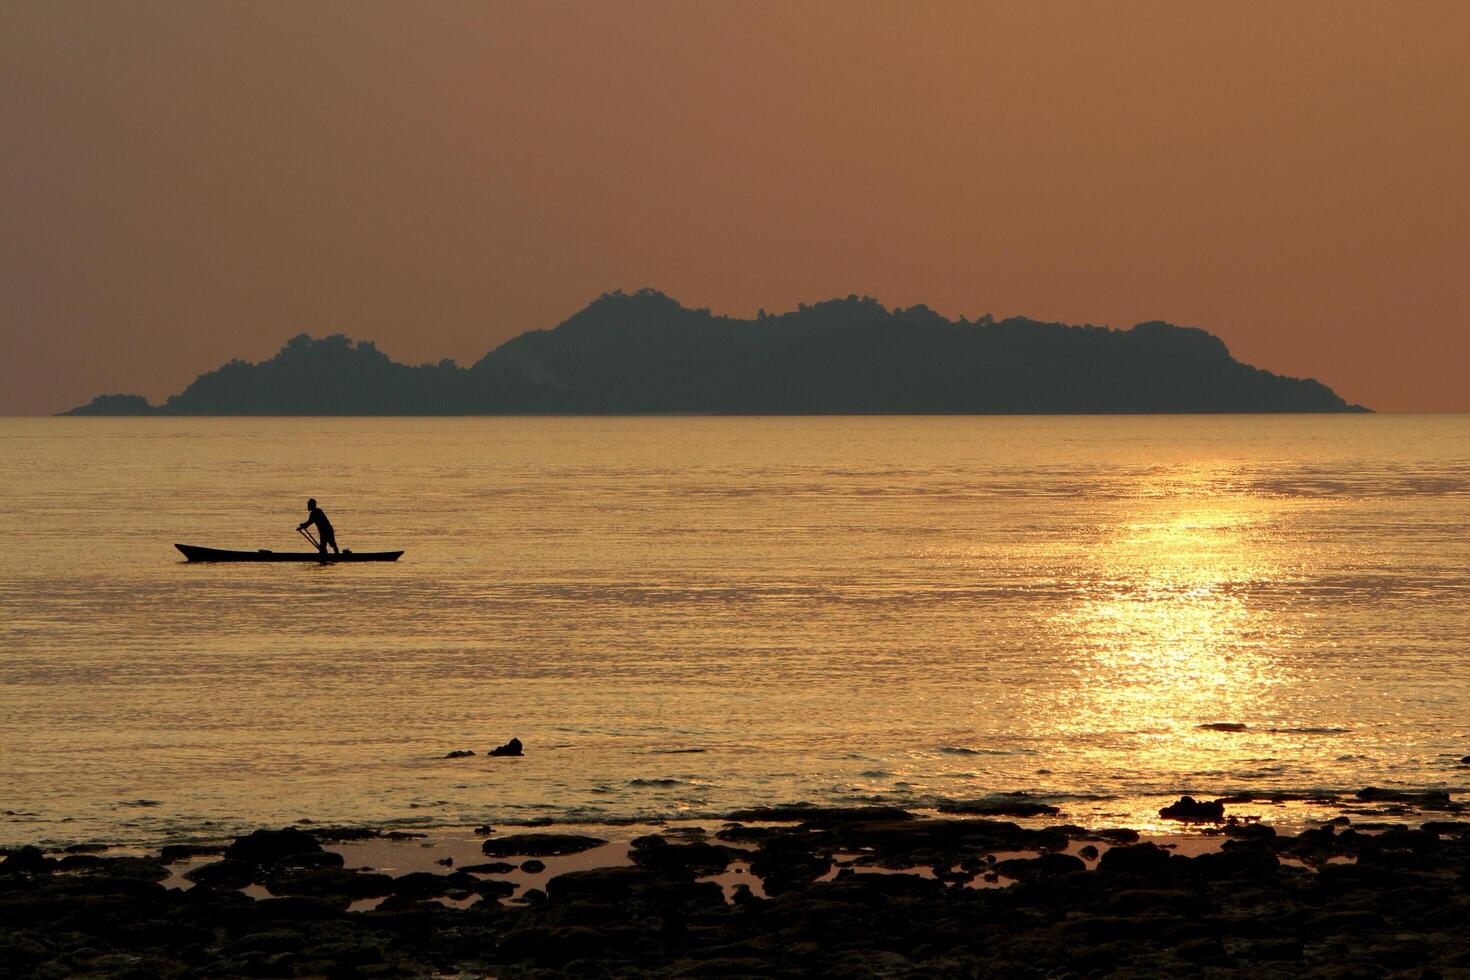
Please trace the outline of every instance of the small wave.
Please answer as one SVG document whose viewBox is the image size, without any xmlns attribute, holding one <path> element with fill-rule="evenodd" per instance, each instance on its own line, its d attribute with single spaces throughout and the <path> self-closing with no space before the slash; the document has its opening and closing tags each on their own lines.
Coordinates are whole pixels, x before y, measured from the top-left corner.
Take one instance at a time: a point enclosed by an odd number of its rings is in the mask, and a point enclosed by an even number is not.
<svg viewBox="0 0 1470 980">
<path fill-rule="evenodd" d="M 1309 726 L 1302 727 L 1287 727 L 1266 729 L 1269 733 L 1287 734 L 1326 735 L 1343 734 L 1351 732 L 1349 728 L 1333 726 L 1323 726 L 1319 727 Z"/>
<path fill-rule="evenodd" d="M 706 753 L 708 750 L 704 748 L 676 748 L 672 749 L 656 749 L 650 750 L 649 754 L 695 754 Z"/>
<path fill-rule="evenodd" d="M 1017 750 L 979 749 L 956 746 L 940 746 L 937 751 L 944 754 L 971 756 L 1007 756 L 1019 754 L 1033 754 Z"/>
<path fill-rule="evenodd" d="M 652 779 L 636 778 L 629 781 L 628 785 L 642 787 L 670 787 L 690 785 L 682 780 L 670 778 L 658 778 Z"/>
<path fill-rule="evenodd" d="M 1198 730 L 1226 732 L 1240 732 L 1248 730 L 1249 726 L 1244 723 L 1232 722 L 1215 722 L 1201 724 L 1194 726 Z"/>
</svg>

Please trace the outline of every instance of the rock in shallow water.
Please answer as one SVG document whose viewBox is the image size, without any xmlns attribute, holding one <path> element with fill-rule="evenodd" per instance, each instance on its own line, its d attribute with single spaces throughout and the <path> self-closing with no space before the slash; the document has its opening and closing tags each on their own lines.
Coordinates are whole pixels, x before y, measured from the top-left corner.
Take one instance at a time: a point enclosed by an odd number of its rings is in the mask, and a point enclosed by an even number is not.
<svg viewBox="0 0 1470 980">
<path fill-rule="evenodd" d="M 1224 804 L 1222 800 L 1198 801 L 1189 796 L 1183 796 L 1175 803 L 1160 809 L 1159 814 L 1160 818 L 1189 822 L 1224 822 Z"/>
<path fill-rule="evenodd" d="M 483 842 L 482 851 L 485 855 L 495 857 L 517 856 L 532 857 L 557 856 L 579 853 L 606 844 L 606 839 L 582 835 L 549 833 L 528 833 L 492 838 Z"/>
<path fill-rule="evenodd" d="M 225 858 L 257 865 L 271 865 L 282 859 L 293 855 L 320 852 L 323 848 L 313 835 L 295 828 L 285 828 L 278 830 L 259 829 L 249 835 L 237 838 L 225 851 Z"/>
<path fill-rule="evenodd" d="M 506 743 L 491 750 L 487 755 L 498 757 L 517 757 L 523 755 L 523 745 L 519 739 L 514 737 Z"/>
</svg>

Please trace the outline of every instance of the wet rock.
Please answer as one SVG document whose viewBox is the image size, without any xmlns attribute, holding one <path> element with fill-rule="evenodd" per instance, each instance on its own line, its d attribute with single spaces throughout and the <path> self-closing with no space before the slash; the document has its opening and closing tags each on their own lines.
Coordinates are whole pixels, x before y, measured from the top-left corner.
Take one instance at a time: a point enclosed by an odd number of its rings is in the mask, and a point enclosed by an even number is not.
<svg viewBox="0 0 1470 980">
<path fill-rule="evenodd" d="M 491 750 L 487 755 L 498 757 L 511 757 L 523 755 L 523 746 L 521 742 L 518 738 L 512 738 L 506 743 Z"/>
<path fill-rule="evenodd" d="M 1303 959 L 1304 952 L 1302 942 L 1294 939 L 1263 939 L 1241 943 L 1233 951 L 1236 958 L 1248 962 L 1264 962 L 1297 961 Z"/>
<path fill-rule="evenodd" d="M 472 750 L 451 750 L 442 758 L 449 759 L 456 759 L 474 756 L 475 752 Z"/>
<path fill-rule="evenodd" d="M 11 851 L 0 864 L 0 874 L 44 874 L 53 870 L 60 864 L 57 860 L 46 857 L 38 847 L 27 845 Z"/>
<path fill-rule="evenodd" d="M 1150 874 L 1163 871 L 1170 862 L 1171 857 L 1168 851 L 1151 843 L 1112 847 L 1102 854 L 1098 864 L 1098 871 L 1109 873 Z"/>
<path fill-rule="evenodd" d="M 557 901 L 592 900 L 610 902 L 629 902 L 635 892 L 658 883 L 658 876 L 649 870 L 635 867 L 613 867 L 570 872 L 551 878 L 546 887 L 547 894 Z"/>
<path fill-rule="evenodd" d="M 62 871 L 90 871 L 105 868 L 107 864 L 106 860 L 94 854 L 67 854 L 60 859 L 58 869 Z"/>
<path fill-rule="evenodd" d="M 757 807 L 734 811 L 725 818 L 732 821 L 795 822 L 816 826 L 831 826 L 836 824 L 863 821 L 878 821 L 887 822 L 914 819 L 914 814 L 897 807 L 885 806 L 850 807 L 825 807 L 804 803 L 778 805 L 773 807 Z"/>
<path fill-rule="evenodd" d="M 270 874 L 265 883 L 273 895 L 312 898 L 343 902 L 388 895 L 395 891 L 395 879 L 385 874 L 373 873 L 357 873 L 336 869 L 282 869 Z"/>
<path fill-rule="evenodd" d="M 1040 877 L 1051 877 L 1085 871 L 1087 867 L 1081 858 L 1063 853 L 1049 853 L 1028 859 L 1022 858 L 999 861 L 995 866 L 996 872 L 1007 877 L 1023 880 Z"/>
<path fill-rule="evenodd" d="M 1017 794 L 962 801 L 953 801 L 940 804 L 937 808 L 939 812 L 950 814 L 988 816 L 1035 817 L 1056 815 L 1061 812 L 1058 807 L 1027 798 L 1023 795 Z"/>
<path fill-rule="evenodd" d="M 477 879 L 471 890 L 486 898 L 497 899 L 508 898 L 514 894 L 518 887 L 516 883 L 510 881 L 497 879 Z"/>
<path fill-rule="evenodd" d="M 322 850 L 317 852 L 311 852 L 288 855 L 277 862 L 277 868 L 341 868 L 345 862 L 343 856 L 335 852 Z"/>
<path fill-rule="evenodd" d="M 482 843 L 482 852 L 487 856 L 495 857 L 516 856 L 556 856 L 580 853 L 608 843 L 605 839 L 583 835 L 551 833 L 526 833 L 488 839 Z"/>
<path fill-rule="evenodd" d="M 607 930 L 572 926 L 568 927 L 536 927 L 514 930 L 506 935 L 497 949 L 497 960 L 509 963 L 531 961 L 540 967 L 559 968 L 575 960 L 599 958 L 606 954 L 616 938 Z"/>
<path fill-rule="evenodd" d="M 220 861 L 199 866 L 184 873 L 183 877 L 192 882 L 220 887 L 242 888 L 251 883 L 256 873 L 256 866 L 242 860 L 225 859 Z"/>
<path fill-rule="evenodd" d="M 1092 837 L 1115 844 L 1130 844 L 1138 841 L 1141 837 L 1137 831 L 1127 828 L 1108 828 L 1094 831 Z"/>
<path fill-rule="evenodd" d="M 491 862 L 462 866 L 461 871 L 483 874 L 505 874 L 515 870 L 516 866 L 507 862 Z"/>
<path fill-rule="evenodd" d="M 213 844 L 171 844 L 161 847 L 159 853 L 159 860 L 165 864 L 171 864 L 199 857 L 207 856 L 222 855 L 225 849 L 223 845 Z"/>
<path fill-rule="evenodd" d="M 724 871 L 731 860 L 730 850 L 722 846 L 698 841 L 685 844 L 671 844 L 662 835 L 650 835 L 634 839 L 629 856 L 637 866 L 667 873 L 694 875 L 713 875 Z"/>
<path fill-rule="evenodd" d="M 1276 832 L 1274 828 L 1267 824 L 1256 822 L 1244 822 L 1236 821 L 1232 818 L 1222 830 L 1224 835 L 1235 840 L 1262 841 L 1276 837 Z"/>
<path fill-rule="evenodd" d="M 1089 844 L 1079 848 L 1078 855 L 1086 861 L 1094 861 L 1098 859 L 1100 851 L 1095 845 Z"/>
<path fill-rule="evenodd" d="M 489 836 L 495 832 L 489 824 L 476 826 L 474 829 L 474 833 L 479 836 Z"/>
<path fill-rule="evenodd" d="M 1451 801 L 1448 791 L 1437 790 L 1417 791 L 1398 790 L 1374 787 L 1367 787 L 1358 791 L 1354 796 L 1361 802 L 1400 803 L 1427 810 L 1461 810 L 1462 806 Z"/>
<path fill-rule="evenodd" d="M 277 830 L 260 829 L 245 837 L 238 837 L 224 851 L 225 858 L 262 866 L 273 865 L 284 858 L 300 854 L 320 852 L 323 848 L 313 835 L 295 828 L 286 828 Z"/>
<path fill-rule="evenodd" d="M 524 861 L 520 866 L 520 870 L 529 874 L 534 874 L 539 873 L 545 870 L 546 866 L 541 860 L 535 858 Z"/>
<path fill-rule="evenodd" d="M 428 898 L 440 896 L 457 887 L 476 886 L 480 884 L 479 880 L 462 872 L 457 874 L 441 875 L 428 872 L 414 872 L 391 879 L 391 889 L 393 894 L 407 897 Z"/>
<path fill-rule="evenodd" d="M 1221 800 L 1207 801 L 1197 801 L 1189 796 L 1183 796 L 1173 804 L 1160 809 L 1159 814 L 1160 818 L 1189 822 L 1207 822 L 1218 823 L 1224 821 L 1224 804 Z"/>
</svg>

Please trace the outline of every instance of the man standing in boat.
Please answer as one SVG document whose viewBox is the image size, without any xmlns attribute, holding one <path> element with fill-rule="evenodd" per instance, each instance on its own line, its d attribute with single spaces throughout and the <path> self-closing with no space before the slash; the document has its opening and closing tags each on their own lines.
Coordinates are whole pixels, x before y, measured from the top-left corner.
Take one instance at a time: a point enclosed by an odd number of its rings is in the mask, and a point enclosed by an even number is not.
<svg viewBox="0 0 1470 980">
<path fill-rule="evenodd" d="M 304 530 L 311 525 L 315 525 L 318 531 L 319 539 L 318 548 L 323 555 L 326 551 L 329 544 L 334 553 L 340 554 L 332 525 L 322 510 L 318 507 L 315 499 L 311 498 L 307 502 L 309 513 L 308 520 L 298 526 L 298 530 Z"/>
</svg>

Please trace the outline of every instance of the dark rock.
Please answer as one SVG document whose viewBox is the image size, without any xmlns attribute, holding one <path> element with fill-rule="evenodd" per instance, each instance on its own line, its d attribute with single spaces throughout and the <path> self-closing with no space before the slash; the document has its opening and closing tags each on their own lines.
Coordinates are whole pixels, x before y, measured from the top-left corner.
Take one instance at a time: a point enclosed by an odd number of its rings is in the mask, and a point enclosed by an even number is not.
<svg viewBox="0 0 1470 980">
<path fill-rule="evenodd" d="M 58 869 L 62 871 L 89 871 L 105 868 L 107 864 L 106 860 L 94 854 L 68 854 L 60 859 Z"/>
<path fill-rule="evenodd" d="M 521 742 L 518 738 L 512 738 L 506 743 L 495 748 L 488 753 L 488 755 L 497 757 L 518 756 L 523 756 L 523 746 Z"/>
<path fill-rule="evenodd" d="M 413 872 L 392 879 L 390 886 L 394 895 L 422 898 L 429 898 L 443 895 L 451 889 L 465 885 L 461 875 L 441 875 L 428 872 Z M 473 884 L 479 884 L 476 878 Z"/>
<path fill-rule="evenodd" d="M 273 894 L 282 896 L 305 897 L 344 902 L 387 895 L 395 891 L 395 879 L 385 874 L 371 873 L 357 873 L 330 868 L 297 870 L 280 869 L 270 875 L 265 883 Z"/>
<path fill-rule="evenodd" d="M 1026 859 L 1022 858 L 1004 860 L 995 864 L 995 871 L 1007 877 L 1023 880 L 1038 877 L 1050 877 L 1085 871 L 1087 867 L 1081 858 L 1063 853 L 1048 853 L 1035 858 Z"/>
<path fill-rule="evenodd" d="M 520 865 L 520 869 L 524 872 L 532 874 L 539 873 L 545 870 L 546 866 L 542 861 L 533 858 L 525 861 Z"/>
<path fill-rule="evenodd" d="M 1245 942 L 1234 951 L 1237 959 L 1249 962 L 1297 961 L 1302 960 L 1304 953 L 1302 942 L 1292 939 L 1264 939 Z"/>
<path fill-rule="evenodd" d="M 1127 828 L 1108 828 L 1095 831 L 1092 836 L 1097 839 L 1116 844 L 1129 844 L 1137 842 L 1141 837 L 1137 831 Z"/>
<path fill-rule="evenodd" d="M 725 870 L 731 859 L 731 852 L 723 846 L 697 841 L 686 844 L 671 844 L 662 835 L 649 835 L 637 838 L 632 843 L 630 857 L 637 866 L 663 872 L 696 875 L 713 875 Z"/>
<path fill-rule="evenodd" d="M 884 822 L 915 819 L 913 814 L 901 808 L 888 806 L 848 807 L 823 807 L 805 803 L 798 803 L 767 807 L 757 807 L 734 811 L 725 818 L 732 821 L 795 822 L 817 826 L 831 826 L 836 824 L 863 821 Z"/>
<path fill-rule="evenodd" d="M 494 899 L 507 898 L 514 894 L 518 887 L 516 883 L 509 881 L 497 879 L 478 879 L 471 890 L 485 897 Z"/>
<path fill-rule="evenodd" d="M 222 855 L 225 849 L 223 845 L 213 844 L 204 845 L 198 844 L 172 844 L 161 847 L 159 853 L 159 860 L 165 864 L 171 864 L 191 859 L 196 857 Z"/>
<path fill-rule="evenodd" d="M 1078 855 L 1086 861 L 1094 861 L 1098 859 L 1099 855 L 1099 850 L 1095 845 L 1089 844 L 1079 849 Z"/>
<path fill-rule="evenodd" d="M 256 830 L 252 834 L 238 838 L 226 848 L 224 854 L 227 859 L 243 861 L 254 865 L 267 866 L 294 855 L 322 851 L 321 845 L 313 835 L 295 828 L 285 828 L 277 830 Z"/>
<path fill-rule="evenodd" d="M 1183 796 L 1175 803 L 1160 809 L 1159 814 L 1160 818 L 1189 822 L 1224 822 L 1224 804 L 1221 800 L 1207 801 L 1197 801 L 1189 796 Z"/>
<path fill-rule="evenodd" d="M 518 856 L 555 856 L 579 853 L 606 844 L 604 839 L 582 835 L 549 833 L 526 833 L 488 839 L 482 843 L 482 851 L 487 856 L 495 857 Z"/>
<path fill-rule="evenodd" d="M 1398 790 L 1374 787 L 1368 787 L 1358 791 L 1355 795 L 1358 800 L 1365 802 L 1400 803 L 1424 809 L 1439 810 L 1457 810 L 1462 809 L 1461 805 L 1452 802 L 1448 792 L 1440 790 L 1412 791 Z"/>
<path fill-rule="evenodd" d="M 311 852 L 288 855 L 277 862 L 277 868 L 341 868 L 345 862 L 343 856 L 335 852 L 322 850 L 317 852 Z"/>
<path fill-rule="evenodd" d="M 490 825 L 486 824 L 487 825 L 481 825 L 474 828 L 474 833 L 479 836 L 488 836 L 494 833 L 494 829 Z"/>
<path fill-rule="evenodd" d="M 546 887 L 546 891 L 555 901 L 588 900 L 624 903 L 630 901 L 634 892 L 657 883 L 659 877 L 647 869 L 632 867 L 613 867 L 570 872 L 551 878 Z"/>
<path fill-rule="evenodd" d="M 474 750 L 452 750 L 443 757 L 446 759 L 454 759 L 475 756 Z"/>
<path fill-rule="evenodd" d="M 1016 794 L 965 801 L 956 801 L 941 803 L 937 808 L 941 813 L 967 815 L 1029 817 L 1057 815 L 1060 811 L 1058 807 L 1030 799 L 1021 794 Z"/>
<path fill-rule="evenodd" d="M 1248 726 L 1243 723 L 1223 722 L 1199 724 L 1195 726 L 1197 730 L 1202 730 L 1224 732 L 1240 732 L 1248 730 Z"/>
<path fill-rule="evenodd" d="M 203 865 L 185 872 L 183 877 L 195 883 L 234 888 L 242 888 L 251 883 L 256 874 L 256 866 L 244 861 L 232 859 L 225 859 L 220 861 Z"/>
<path fill-rule="evenodd" d="M 0 864 L 0 874 L 41 874 L 48 873 L 57 867 L 59 862 L 54 859 L 46 857 L 38 847 L 27 845 L 10 852 Z"/>
<path fill-rule="evenodd" d="M 1168 851 L 1151 843 L 1112 847 L 1102 854 L 1098 864 L 1098 871 L 1115 873 L 1150 874 L 1161 871 L 1169 864 L 1171 857 Z"/>
<path fill-rule="evenodd" d="M 491 862 L 464 866 L 460 869 L 465 872 L 484 874 L 505 874 L 515 870 L 516 866 L 507 862 Z"/>
</svg>

